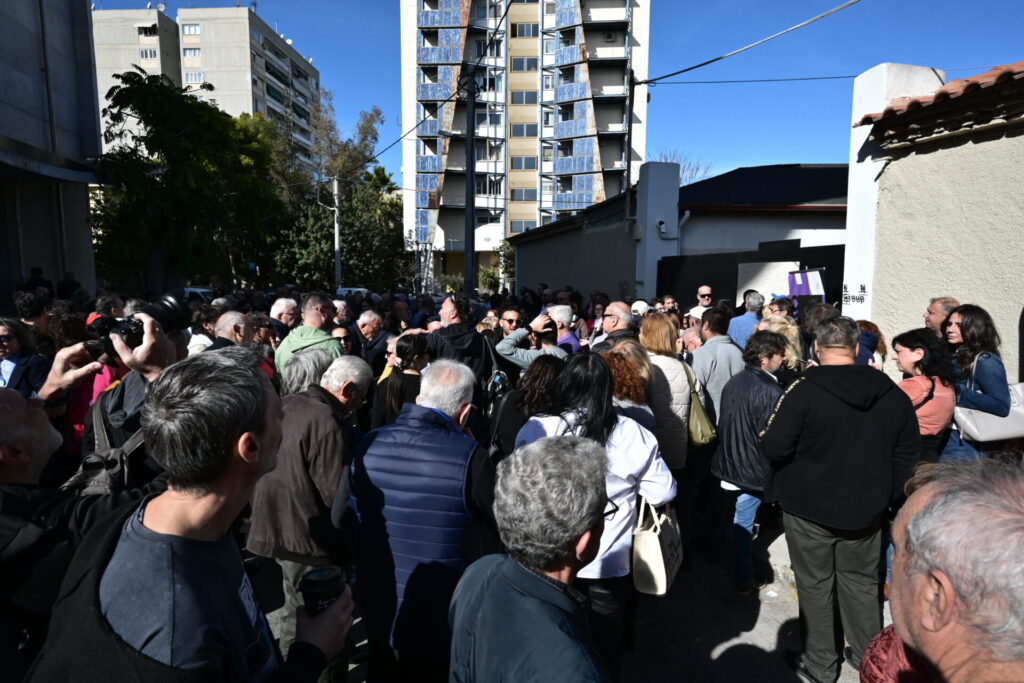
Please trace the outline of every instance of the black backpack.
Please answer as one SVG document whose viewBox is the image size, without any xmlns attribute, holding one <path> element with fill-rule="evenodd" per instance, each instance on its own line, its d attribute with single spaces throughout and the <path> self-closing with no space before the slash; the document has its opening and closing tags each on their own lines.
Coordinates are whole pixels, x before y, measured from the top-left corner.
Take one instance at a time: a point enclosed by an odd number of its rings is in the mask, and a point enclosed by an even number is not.
<svg viewBox="0 0 1024 683">
<path fill-rule="evenodd" d="M 492 373 L 483 386 L 483 404 L 482 409 L 485 417 L 490 421 L 494 421 L 497 417 L 503 397 L 507 396 L 512 390 L 512 383 L 506 373 L 500 369 L 492 345 L 489 340 L 483 337 L 482 341 L 486 347 L 492 361 Z"/>
<path fill-rule="evenodd" d="M 102 401 L 106 394 L 102 394 L 93 407 L 92 417 L 96 447 L 95 452 L 85 456 L 78 471 L 61 486 L 61 490 L 72 491 L 79 495 L 101 495 L 119 492 L 128 489 L 129 463 L 129 456 L 144 443 L 144 431 L 140 428 L 120 447 L 112 447 L 108 433 L 104 423 Z"/>
</svg>

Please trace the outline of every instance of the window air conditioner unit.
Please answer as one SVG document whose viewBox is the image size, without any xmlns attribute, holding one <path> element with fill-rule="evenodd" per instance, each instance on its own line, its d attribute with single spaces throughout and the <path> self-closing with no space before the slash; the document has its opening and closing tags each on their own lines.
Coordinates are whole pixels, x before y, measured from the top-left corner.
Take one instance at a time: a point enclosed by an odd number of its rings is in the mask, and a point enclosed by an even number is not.
<svg viewBox="0 0 1024 683">
<path fill-rule="evenodd" d="M 608 43 L 612 43 L 616 41 L 616 34 L 613 32 L 605 32 L 604 35 L 604 41 Z"/>
</svg>

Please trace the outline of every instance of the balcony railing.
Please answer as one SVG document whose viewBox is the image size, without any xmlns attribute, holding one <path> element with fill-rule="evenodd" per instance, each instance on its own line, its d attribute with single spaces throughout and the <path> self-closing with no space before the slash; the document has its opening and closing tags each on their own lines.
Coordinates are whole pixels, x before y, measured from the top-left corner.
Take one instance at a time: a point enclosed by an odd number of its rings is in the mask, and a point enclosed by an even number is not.
<svg viewBox="0 0 1024 683">
<path fill-rule="evenodd" d="M 441 46 L 439 47 L 421 47 L 417 49 L 417 62 L 420 64 L 457 64 L 461 62 L 462 54 L 462 46 Z"/>
<path fill-rule="evenodd" d="M 567 192 L 554 194 L 552 199 L 551 208 L 557 211 L 576 211 L 581 210 L 594 203 L 594 192 Z"/>
<path fill-rule="evenodd" d="M 581 137 L 587 135 L 587 123 L 586 119 L 576 119 L 574 120 L 562 121 L 555 124 L 554 129 L 554 138 L 564 138 Z"/>
<path fill-rule="evenodd" d="M 421 155 L 416 157 L 416 171 L 426 173 L 430 172 L 437 173 L 441 172 L 442 168 L 442 161 L 441 156 L 437 155 L 429 156 L 423 156 Z"/>
<path fill-rule="evenodd" d="M 591 173 L 601 169 L 596 156 L 574 156 L 558 158 L 554 160 L 554 174 L 560 174 Z"/>
<path fill-rule="evenodd" d="M 564 84 L 557 87 L 555 93 L 555 102 L 565 102 L 585 99 L 588 97 L 587 88 L 587 83 L 585 82 Z"/>
<path fill-rule="evenodd" d="M 457 27 L 461 26 L 461 10 L 457 9 L 447 9 L 443 10 L 422 10 L 417 12 L 417 25 L 421 28 L 450 27 Z"/>
<path fill-rule="evenodd" d="M 417 100 L 447 100 L 451 95 L 451 85 L 447 83 L 426 83 L 417 85 Z"/>
<path fill-rule="evenodd" d="M 416 130 L 418 136 L 425 137 L 436 137 L 440 129 L 440 121 L 437 119 L 426 119 L 421 121 Z"/>
<path fill-rule="evenodd" d="M 555 64 L 560 67 L 580 62 L 585 59 L 585 50 L 578 44 L 558 49 L 555 54 Z"/>
</svg>

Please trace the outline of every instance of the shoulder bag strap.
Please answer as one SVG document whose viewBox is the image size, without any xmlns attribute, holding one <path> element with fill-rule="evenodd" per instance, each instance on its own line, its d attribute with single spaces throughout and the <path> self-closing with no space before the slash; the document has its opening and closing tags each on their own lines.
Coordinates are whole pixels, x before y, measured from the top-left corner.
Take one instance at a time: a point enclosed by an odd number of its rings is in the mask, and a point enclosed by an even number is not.
<svg viewBox="0 0 1024 683">
<path fill-rule="evenodd" d="M 94 404 L 92 409 L 93 413 L 92 417 L 93 421 L 94 437 L 95 442 L 94 447 L 94 452 L 102 452 L 110 449 L 110 441 L 103 417 L 103 402 L 108 392 L 103 392 L 97 399 Z"/>
<path fill-rule="evenodd" d="M 926 397 L 916 404 L 913 405 L 913 409 L 916 411 L 917 410 L 929 402 L 934 396 L 936 381 L 934 377 L 932 377 L 930 387 Z"/>
</svg>

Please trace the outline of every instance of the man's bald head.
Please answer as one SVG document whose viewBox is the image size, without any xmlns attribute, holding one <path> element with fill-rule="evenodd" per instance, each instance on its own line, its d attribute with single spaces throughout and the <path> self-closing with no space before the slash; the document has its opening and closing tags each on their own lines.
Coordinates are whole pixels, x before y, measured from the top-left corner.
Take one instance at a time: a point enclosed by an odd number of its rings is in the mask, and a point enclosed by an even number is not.
<svg viewBox="0 0 1024 683">
<path fill-rule="evenodd" d="M 3 388 L 0 392 L 0 483 L 38 483 L 39 477 L 50 456 L 62 444 L 62 437 L 52 425 L 43 408 L 43 402 L 39 399 L 27 399 L 15 390 Z"/>
<path fill-rule="evenodd" d="M 603 322 L 603 327 L 605 331 L 610 332 L 622 329 L 628 329 L 632 321 L 632 314 L 629 307 L 625 302 L 619 301 L 613 301 L 605 309 L 605 319 Z"/>
</svg>

